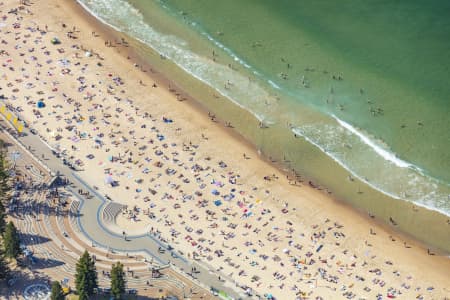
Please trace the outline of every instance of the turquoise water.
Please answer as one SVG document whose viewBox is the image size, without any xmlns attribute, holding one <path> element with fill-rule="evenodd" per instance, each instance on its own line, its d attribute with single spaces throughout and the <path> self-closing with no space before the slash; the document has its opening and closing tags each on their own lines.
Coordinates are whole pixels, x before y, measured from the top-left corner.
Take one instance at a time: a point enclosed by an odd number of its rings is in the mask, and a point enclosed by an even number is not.
<svg viewBox="0 0 450 300">
<path fill-rule="evenodd" d="M 81 0 L 83 4 L 95 15 L 116 29 L 136 38 L 173 62 L 186 72 L 213 88 L 269 126 L 282 126 L 289 133 L 307 141 L 338 163 L 351 174 L 377 190 L 394 198 L 407 200 L 450 215 L 450 86 L 448 82 L 450 71 L 450 3 L 446 1 L 293 1 L 279 0 L 239 1 L 175 0 L 165 1 Z"/>
</svg>

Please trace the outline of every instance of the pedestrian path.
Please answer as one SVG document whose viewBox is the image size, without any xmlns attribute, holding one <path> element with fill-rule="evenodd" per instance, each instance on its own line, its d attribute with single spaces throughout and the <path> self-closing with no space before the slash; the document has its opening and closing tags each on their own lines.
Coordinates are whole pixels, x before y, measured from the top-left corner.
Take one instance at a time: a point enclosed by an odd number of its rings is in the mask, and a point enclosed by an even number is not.
<svg viewBox="0 0 450 300">
<path fill-rule="evenodd" d="M 86 248 L 96 259 L 96 264 L 99 275 L 99 287 L 108 288 L 110 284 L 109 272 L 113 263 L 119 261 L 124 264 L 128 289 L 135 290 L 144 295 L 157 295 L 162 290 L 183 298 L 186 293 L 195 292 L 204 295 L 204 299 L 208 299 L 209 292 L 171 268 L 166 268 L 168 262 L 150 254 L 150 250 L 137 250 L 132 247 L 119 249 L 112 243 L 105 243 L 103 247 L 96 239 L 89 239 L 85 233 L 86 224 L 84 220 L 93 215 L 86 212 L 85 199 L 80 199 L 80 195 L 73 195 L 66 207 L 51 197 L 49 197 L 46 183 L 51 176 L 32 160 L 30 160 L 34 165 L 23 166 L 24 171 L 32 180 L 31 186 L 26 186 L 25 190 L 33 191 L 32 194 L 27 194 L 27 198 L 20 197 L 15 204 L 8 207 L 13 210 L 11 215 L 21 234 L 21 241 L 24 247 L 31 253 L 26 262 L 35 275 L 41 273 L 51 278 L 58 279 L 69 279 L 73 286 L 76 262 Z M 99 218 L 101 205 L 92 211 L 97 213 L 93 219 L 100 223 L 102 218 Z M 122 241 L 127 246 L 135 243 L 113 235 L 115 239 Z M 108 210 L 112 216 L 122 209 L 117 206 Z M 72 193 L 76 186 L 74 185 L 67 191 Z M 36 185 L 43 188 L 34 189 Z M 60 193 L 67 193 L 60 189 Z M 159 273 L 159 277 L 152 276 Z"/>
</svg>

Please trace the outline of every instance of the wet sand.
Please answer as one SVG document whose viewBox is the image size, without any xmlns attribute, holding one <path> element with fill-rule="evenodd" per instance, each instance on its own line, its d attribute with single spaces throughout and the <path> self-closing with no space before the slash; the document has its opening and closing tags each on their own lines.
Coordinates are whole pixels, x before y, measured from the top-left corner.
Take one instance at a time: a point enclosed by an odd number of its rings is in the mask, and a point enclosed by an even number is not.
<svg viewBox="0 0 450 300">
<path fill-rule="evenodd" d="M 249 286 L 260 294 L 271 293 L 281 299 L 294 299 L 297 293 L 326 299 L 346 296 L 373 297 L 378 294 L 408 297 L 443 298 L 449 295 L 449 258 L 427 254 L 427 249 L 417 243 L 374 223 L 305 182 L 301 183 L 281 172 L 259 157 L 258 153 L 212 117 L 182 99 L 152 72 L 142 72 L 140 62 L 127 59 L 126 42 L 105 34 L 99 25 L 88 21 L 73 3 L 44 1 L 18 9 L 16 13 L 7 13 L 19 3 L 10 1 L 0 6 L 3 16 L 1 32 L 2 90 L 10 107 L 19 113 L 56 150 L 64 154 L 67 161 L 81 169 L 78 174 L 115 202 L 128 206 L 119 216 L 113 230 L 124 231 L 129 235 L 153 231 L 192 259 L 200 260 L 218 271 L 225 280 L 233 280 Z M 50 43 L 55 36 L 61 43 Z M 38 109 L 37 102 L 43 102 L 45 106 Z"/>
</svg>

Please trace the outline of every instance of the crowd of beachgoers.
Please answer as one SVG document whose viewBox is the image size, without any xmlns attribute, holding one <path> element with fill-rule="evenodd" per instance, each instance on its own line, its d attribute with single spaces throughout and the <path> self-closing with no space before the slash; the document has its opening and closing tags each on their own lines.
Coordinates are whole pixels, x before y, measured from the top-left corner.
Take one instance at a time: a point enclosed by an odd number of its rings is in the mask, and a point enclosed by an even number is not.
<svg viewBox="0 0 450 300">
<path fill-rule="evenodd" d="M 150 233 L 168 242 L 186 257 L 207 264 L 223 281 L 237 282 L 260 294 L 272 295 L 278 299 L 338 299 L 383 299 L 387 298 L 420 299 L 442 299 L 450 295 L 447 259 L 430 256 L 417 246 L 371 222 L 308 185 L 290 185 L 290 178 L 259 158 L 257 153 L 231 135 L 228 130 L 185 102 L 179 102 L 179 91 L 159 83 L 150 69 L 127 58 L 128 41 L 104 36 L 81 16 L 67 10 L 59 9 L 51 0 L 32 4 L 8 1 L 0 6 L 1 14 L 0 30 L 1 90 L 3 101 L 55 150 L 65 163 L 108 199 L 127 206 L 117 216 L 116 225 L 111 228 L 128 235 Z"/>
</svg>

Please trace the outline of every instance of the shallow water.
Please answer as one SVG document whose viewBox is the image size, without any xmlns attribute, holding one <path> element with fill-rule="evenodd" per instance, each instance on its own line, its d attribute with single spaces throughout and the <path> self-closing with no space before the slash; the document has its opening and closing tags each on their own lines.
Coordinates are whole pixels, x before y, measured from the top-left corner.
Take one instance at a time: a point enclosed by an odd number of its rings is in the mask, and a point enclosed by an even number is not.
<svg viewBox="0 0 450 300">
<path fill-rule="evenodd" d="M 450 143 L 450 107 L 449 103 L 450 87 L 446 82 L 450 68 L 450 28 L 449 5 L 443 1 L 391 3 L 344 1 L 337 3 L 322 0 L 307 4 L 300 1 L 208 1 L 142 1 L 82 0 L 84 4 L 103 21 L 150 47 L 165 58 L 156 63 L 175 72 L 180 68 L 210 88 L 210 95 L 198 91 L 204 87 L 185 77 L 181 85 L 189 92 L 198 93 L 200 102 L 223 118 L 232 120 L 238 130 L 267 155 L 290 161 L 289 167 L 297 169 L 333 190 L 338 195 L 363 210 L 377 211 L 387 217 L 386 207 L 398 209 L 402 204 L 391 205 L 389 201 L 404 199 L 450 215 L 450 152 L 446 151 Z M 271 128 L 262 131 L 248 118 L 235 118 L 242 114 L 217 102 L 211 93 L 225 96 Z M 358 192 L 368 186 L 388 196 L 375 207 L 371 203 L 380 196 L 355 196 L 355 187 L 349 188 L 348 182 L 358 182 Z M 325 170 L 333 170 L 333 177 Z"/>
</svg>

